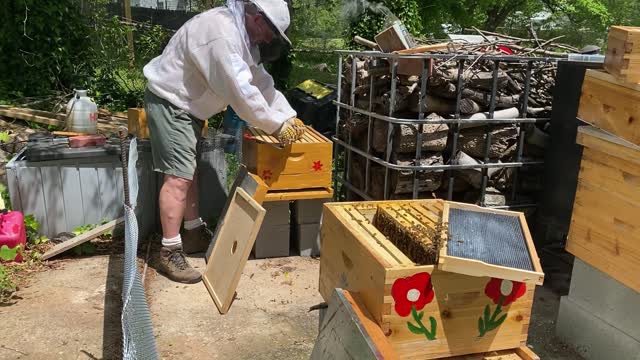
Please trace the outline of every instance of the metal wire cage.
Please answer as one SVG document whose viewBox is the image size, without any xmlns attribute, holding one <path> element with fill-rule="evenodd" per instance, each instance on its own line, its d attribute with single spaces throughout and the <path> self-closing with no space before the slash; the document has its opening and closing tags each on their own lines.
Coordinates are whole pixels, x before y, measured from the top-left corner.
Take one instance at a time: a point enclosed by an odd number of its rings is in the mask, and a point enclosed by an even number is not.
<svg viewBox="0 0 640 360">
<path fill-rule="evenodd" d="M 382 53 L 373 51 L 359 51 L 339 50 L 337 101 L 336 133 L 332 139 L 335 145 L 334 154 L 334 186 L 336 200 L 359 197 L 365 200 L 386 200 L 390 198 L 390 171 L 412 172 L 413 178 L 411 199 L 421 198 L 419 174 L 427 172 L 443 172 L 442 182 L 446 193 L 439 197 L 454 201 L 454 186 L 459 170 L 480 169 L 482 175 L 479 196 L 477 203 L 484 207 L 490 169 L 512 169 L 510 198 L 509 205 L 491 207 L 498 208 L 535 207 L 536 203 L 518 203 L 518 179 L 521 168 L 542 165 L 543 161 L 522 159 L 525 136 L 524 124 L 543 124 L 549 121 L 549 117 L 528 117 L 528 107 L 531 88 L 532 70 L 537 66 L 554 64 L 558 58 L 491 55 L 405 54 Z M 428 95 L 432 93 L 429 85 L 433 69 L 431 65 L 434 60 L 456 63 L 457 73 L 455 95 L 455 112 L 447 118 L 431 119 L 424 116 L 429 111 Z M 356 103 L 356 71 L 359 58 L 368 61 L 385 61 L 389 63 L 390 86 L 390 97 L 388 113 L 375 112 L 373 101 L 377 83 L 370 75 L 368 105 L 366 109 Z M 461 102 L 465 85 L 464 73 L 481 60 L 486 64 L 492 64 L 492 79 L 486 119 L 470 119 L 461 115 Z M 396 117 L 396 92 L 398 85 L 398 62 L 410 59 L 418 59 L 423 62 L 419 80 L 418 118 Z M 498 74 L 502 66 L 518 66 L 525 72 L 524 84 L 518 105 L 518 116 L 509 118 L 494 118 L 498 88 Z M 484 160 L 477 164 L 457 164 L 452 161 L 458 150 L 461 126 L 484 124 Z M 447 146 L 443 153 L 445 157 L 442 164 L 422 165 L 423 153 L 423 127 L 429 124 L 444 124 L 448 125 Z M 515 155 L 507 162 L 494 161 L 489 154 L 492 143 L 492 129 L 501 125 L 514 125 L 517 132 Z M 410 125 L 416 127 L 415 152 L 412 164 L 408 165 L 391 162 L 394 145 L 394 133 L 399 125 Z M 345 121 L 354 114 L 368 118 L 366 146 L 362 147 L 354 146 L 351 134 L 344 130 Z M 377 152 L 372 149 L 373 121 L 383 121 L 388 128 L 386 136 L 386 152 Z M 371 196 L 371 165 L 382 166 L 384 170 L 384 186 L 382 199 Z M 358 187 L 354 183 L 351 172 L 353 159 L 357 156 L 365 159 L 364 180 Z M 348 103 L 345 103 L 343 65 L 346 56 L 352 67 Z"/>
</svg>

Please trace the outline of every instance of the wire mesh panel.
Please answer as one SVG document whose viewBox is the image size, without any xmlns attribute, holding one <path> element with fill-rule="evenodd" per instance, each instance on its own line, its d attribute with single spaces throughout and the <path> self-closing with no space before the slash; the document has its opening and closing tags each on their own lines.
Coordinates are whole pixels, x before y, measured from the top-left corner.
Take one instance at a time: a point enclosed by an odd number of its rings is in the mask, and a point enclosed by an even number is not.
<svg viewBox="0 0 640 360">
<path fill-rule="evenodd" d="M 447 244 L 447 255 L 456 257 L 481 261 L 490 264 L 530 271 L 534 270 L 519 217 L 506 215 L 451 208 L 449 215 L 449 240 Z"/>
<path fill-rule="evenodd" d="M 151 321 L 151 317 L 146 299 L 144 290 L 137 264 L 138 238 L 138 226 L 136 216 L 133 208 L 125 204 L 125 249 L 122 298 L 123 304 L 121 319 L 123 338 L 123 360 L 158 359 L 158 355 Z M 137 194 L 137 177 L 135 169 L 137 156 L 136 142 L 134 138 L 130 145 L 128 153 L 127 190 L 127 199 L 131 198 L 131 202 L 135 205 Z"/>
<path fill-rule="evenodd" d="M 431 198 L 442 198 L 494 207 L 535 207 L 535 196 L 521 196 L 523 192 L 535 193 L 536 182 L 529 175 L 536 176 L 543 161 L 542 153 L 547 135 L 544 131 L 551 108 L 551 92 L 555 83 L 555 63 L 557 59 L 521 56 L 426 54 L 394 54 L 369 51 L 340 51 L 337 112 L 334 159 L 336 171 L 334 178 L 337 198 L 373 200 Z M 502 197 L 502 203 L 495 203 L 496 193 Z"/>
</svg>

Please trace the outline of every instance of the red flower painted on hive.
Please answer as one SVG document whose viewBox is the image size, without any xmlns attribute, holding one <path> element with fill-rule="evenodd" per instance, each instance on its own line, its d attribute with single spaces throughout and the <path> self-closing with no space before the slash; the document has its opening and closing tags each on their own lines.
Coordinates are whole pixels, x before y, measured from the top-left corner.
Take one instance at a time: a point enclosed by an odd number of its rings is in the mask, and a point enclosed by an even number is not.
<svg viewBox="0 0 640 360">
<path fill-rule="evenodd" d="M 425 305 L 431 302 L 434 297 L 434 293 L 432 287 L 430 274 L 426 273 L 418 273 L 410 277 L 397 279 L 392 286 L 392 293 L 395 303 L 395 309 L 399 316 L 406 317 L 411 313 L 412 306 L 415 306 L 418 311 L 423 309 Z"/>
<path fill-rule="evenodd" d="M 317 172 L 322 170 L 323 164 L 322 165 L 321 161 L 314 161 L 313 166 L 314 171 L 316 171 Z"/>
<path fill-rule="evenodd" d="M 502 297 L 504 297 L 501 306 L 507 306 L 522 296 L 526 293 L 526 286 L 524 283 L 507 280 L 492 278 L 485 288 L 485 294 L 493 300 L 494 304 L 499 304 Z"/>
<path fill-rule="evenodd" d="M 509 305 L 526 293 L 526 286 L 524 283 L 507 280 L 492 278 L 487 284 L 485 288 L 485 293 L 497 306 L 491 314 L 490 304 L 486 304 L 483 316 L 478 319 L 478 324 L 479 336 L 482 337 L 488 332 L 498 328 L 507 319 L 507 314 L 502 314 L 502 307 Z"/>
<path fill-rule="evenodd" d="M 273 174 L 272 174 L 271 170 L 266 169 L 268 170 L 263 170 L 262 177 L 265 180 L 271 180 Z"/>
<path fill-rule="evenodd" d="M 392 286 L 391 293 L 395 303 L 394 306 L 397 314 L 402 317 L 412 316 L 417 325 L 411 322 L 407 322 L 408 329 L 414 334 L 423 335 L 429 340 L 434 340 L 436 337 L 436 330 L 437 324 L 435 318 L 429 316 L 430 328 L 428 330 L 422 321 L 425 312 L 417 313 L 434 299 L 434 294 L 430 274 L 425 272 L 415 274 L 407 278 L 400 278 L 396 280 Z"/>
</svg>

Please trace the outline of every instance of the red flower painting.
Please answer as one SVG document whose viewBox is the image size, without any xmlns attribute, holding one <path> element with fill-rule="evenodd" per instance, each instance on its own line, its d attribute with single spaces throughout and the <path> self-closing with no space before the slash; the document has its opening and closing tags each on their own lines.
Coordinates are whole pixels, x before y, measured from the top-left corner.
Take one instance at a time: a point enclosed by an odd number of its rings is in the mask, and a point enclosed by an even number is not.
<svg viewBox="0 0 640 360">
<path fill-rule="evenodd" d="M 430 330 L 426 328 L 422 321 L 424 314 L 423 312 L 417 313 L 435 298 L 431 282 L 431 275 L 428 273 L 418 273 L 409 277 L 397 279 L 392 286 L 391 293 L 395 303 L 395 309 L 397 314 L 402 317 L 407 317 L 411 314 L 417 325 L 407 321 L 407 326 L 412 333 L 425 335 L 430 340 L 434 340 L 436 333 L 436 320 L 430 316 Z"/>
<path fill-rule="evenodd" d="M 317 172 L 322 170 L 323 165 L 321 161 L 314 161 L 313 164 L 313 170 Z"/>
<path fill-rule="evenodd" d="M 524 283 L 507 280 L 492 278 L 487 284 L 485 288 L 485 293 L 497 306 L 492 315 L 489 307 L 491 306 L 486 305 L 483 317 L 480 317 L 478 321 L 479 336 L 482 337 L 488 332 L 497 328 L 505 321 L 507 314 L 497 317 L 501 314 L 503 306 L 508 306 L 526 293 L 526 286 Z"/>
</svg>

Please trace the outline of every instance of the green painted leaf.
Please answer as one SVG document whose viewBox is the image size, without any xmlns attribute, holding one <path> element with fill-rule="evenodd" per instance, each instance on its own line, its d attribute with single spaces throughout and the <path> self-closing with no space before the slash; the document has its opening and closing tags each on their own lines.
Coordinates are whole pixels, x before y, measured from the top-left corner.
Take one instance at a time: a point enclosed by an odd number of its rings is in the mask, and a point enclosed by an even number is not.
<svg viewBox="0 0 640 360">
<path fill-rule="evenodd" d="M 490 318 L 490 306 L 487 304 L 484 311 L 484 317 L 485 321 L 488 321 Z"/>
<path fill-rule="evenodd" d="M 436 319 L 434 317 L 430 317 L 431 329 L 431 336 L 430 340 L 435 340 L 436 337 L 437 323 Z"/>
<path fill-rule="evenodd" d="M 424 330 L 416 326 L 410 322 L 407 322 L 407 325 L 409 329 L 412 333 L 420 335 L 420 334 L 424 334 Z"/>
<path fill-rule="evenodd" d="M 503 316 L 498 319 L 498 320 L 494 322 L 494 326 L 493 327 L 494 329 L 501 325 L 503 323 L 507 316 L 507 314 L 504 314 Z"/>
<path fill-rule="evenodd" d="M 482 318 L 479 318 L 478 320 L 478 324 L 479 336 L 482 337 L 485 335 L 484 323 Z"/>
<path fill-rule="evenodd" d="M 418 320 L 422 320 L 423 316 L 424 316 L 424 312 L 419 312 L 421 313 L 417 313 L 417 318 Z"/>
</svg>

